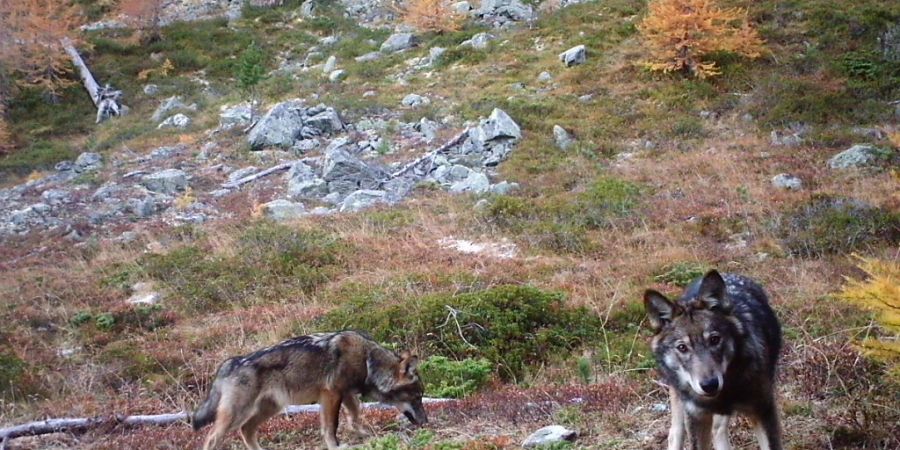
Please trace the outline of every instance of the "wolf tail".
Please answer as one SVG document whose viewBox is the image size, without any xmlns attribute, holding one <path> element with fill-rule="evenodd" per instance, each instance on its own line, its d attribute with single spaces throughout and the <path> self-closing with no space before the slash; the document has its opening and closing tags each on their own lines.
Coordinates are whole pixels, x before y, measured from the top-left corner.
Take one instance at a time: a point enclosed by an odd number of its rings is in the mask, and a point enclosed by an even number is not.
<svg viewBox="0 0 900 450">
<path fill-rule="evenodd" d="M 217 372 L 216 378 L 213 382 L 206 399 L 202 402 L 191 416 L 190 421 L 194 431 L 198 431 L 205 426 L 216 420 L 216 413 L 222 396 L 220 380 L 231 373 L 238 358 L 233 358 L 224 362 Z"/>
</svg>

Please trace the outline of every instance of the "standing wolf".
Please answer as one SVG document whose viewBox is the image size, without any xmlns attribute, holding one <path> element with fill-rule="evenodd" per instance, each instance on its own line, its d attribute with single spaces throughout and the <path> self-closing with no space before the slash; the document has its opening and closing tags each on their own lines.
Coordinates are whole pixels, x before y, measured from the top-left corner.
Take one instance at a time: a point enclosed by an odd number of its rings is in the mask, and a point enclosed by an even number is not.
<svg viewBox="0 0 900 450">
<path fill-rule="evenodd" d="M 660 369 L 669 387 L 672 415 L 672 420 L 668 438 L 668 450 L 682 450 L 686 426 L 690 436 L 693 450 L 731 449 L 727 431 L 729 416 L 737 412 L 748 415 L 753 422 L 760 448 L 764 450 L 781 450 L 781 435 L 774 394 L 775 369 L 782 342 L 781 328 L 764 291 L 757 283 L 745 277 L 729 274 L 721 275 L 713 270 L 689 286 L 677 302 L 671 301 L 657 291 L 647 290 L 643 298 L 654 335 L 651 345 Z"/>
<path fill-rule="evenodd" d="M 356 332 L 346 331 L 297 337 L 247 355 L 228 359 L 219 368 L 207 398 L 190 418 L 195 431 L 210 423 L 215 423 L 204 444 L 204 450 L 216 449 L 228 434 L 239 429 L 246 447 L 251 450 L 261 450 L 257 440 L 257 428 L 268 419 L 282 411 L 287 404 L 319 403 L 321 407 L 321 430 L 328 449 L 338 448 L 337 431 L 341 404 L 348 409 L 351 427 L 358 432 L 367 434 L 359 419 L 360 404 L 356 394 L 366 395 L 397 407 L 413 424 L 424 424 L 428 420 L 422 404 L 423 385 L 416 371 L 417 357 L 406 352 L 398 355 L 380 346 L 368 337 Z"/>
</svg>

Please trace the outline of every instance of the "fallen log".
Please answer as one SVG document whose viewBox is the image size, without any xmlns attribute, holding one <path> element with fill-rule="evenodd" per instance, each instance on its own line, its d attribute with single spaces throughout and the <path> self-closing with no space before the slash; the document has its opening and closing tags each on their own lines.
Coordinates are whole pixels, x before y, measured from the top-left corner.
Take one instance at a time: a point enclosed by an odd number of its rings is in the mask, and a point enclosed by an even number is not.
<svg viewBox="0 0 900 450">
<path fill-rule="evenodd" d="M 422 156 L 407 164 L 390 175 L 388 179 L 383 181 L 391 180 L 402 175 L 423 162 L 430 159 L 433 160 L 435 156 L 448 150 L 464 141 L 470 131 L 466 129 L 437 149 Z"/>
<path fill-rule="evenodd" d="M 234 181 L 222 184 L 222 187 L 226 189 L 231 189 L 239 187 L 244 184 L 254 181 L 257 179 L 264 177 L 276 172 L 289 169 L 294 165 L 302 161 L 300 160 L 296 160 L 280 164 L 256 173 L 247 176 Z"/>
<path fill-rule="evenodd" d="M 181 422 L 188 423 L 189 417 L 188 412 L 183 412 L 152 415 L 141 415 L 125 416 L 121 415 L 101 416 L 90 418 L 57 418 L 31 422 L 6 428 L 0 428 L 0 450 L 4 450 L 7 443 L 13 439 L 26 436 L 34 436 L 61 432 L 74 433 L 84 432 L 91 429 L 106 426 L 113 428 L 117 426 L 129 427 L 136 427 L 148 425 L 163 426 Z M 289 416 L 293 415 L 318 413 L 320 409 L 319 404 L 311 405 L 291 405 L 285 408 L 284 414 Z M 393 406 L 375 402 L 367 402 L 362 405 L 363 409 L 389 409 Z M 452 401 L 451 399 L 435 398 L 423 398 L 423 404 L 438 404 Z"/>
<path fill-rule="evenodd" d="M 63 47 L 78 70 L 83 83 L 97 109 L 96 124 L 112 116 L 118 116 L 123 112 L 119 102 L 123 92 L 113 89 L 108 85 L 101 87 L 95 79 L 79 53 L 69 38 L 63 38 L 62 43 Z"/>
</svg>

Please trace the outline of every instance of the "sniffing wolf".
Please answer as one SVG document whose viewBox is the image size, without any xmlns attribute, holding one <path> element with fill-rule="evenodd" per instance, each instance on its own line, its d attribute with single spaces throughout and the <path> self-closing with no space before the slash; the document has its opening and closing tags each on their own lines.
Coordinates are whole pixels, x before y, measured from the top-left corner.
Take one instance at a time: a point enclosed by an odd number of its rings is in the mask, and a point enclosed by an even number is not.
<svg viewBox="0 0 900 450">
<path fill-rule="evenodd" d="M 749 278 L 731 274 L 721 275 L 713 270 L 691 284 L 679 300 L 673 302 L 657 291 L 647 289 L 643 299 L 654 334 L 651 345 L 659 367 L 669 388 L 672 416 L 668 439 L 668 450 L 679 450 L 683 448 L 686 426 L 693 450 L 726 450 L 731 448 L 727 430 L 729 417 L 736 412 L 746 414 L 752 420 L 760 448 L 764 450 L 781 450 L 781 434 L 775 399 L 775 369 L 782 343 L 781 328 L 762 287 Z"/>
<path fill-rule="evenodd" d="M 195 431 L 214 421 L 214 425 L 206 439 L 203 450 L 216 449 L 228 434 L 239 429 L 246 447 L 251 450 L 261 450 L 257 438 L 258 427 L 268 419 L 282 411 L 287 404 L 320 403 L 321 430 L 328 449 L 338 448 L 337 431 L 341 404 L 347 408 L 351 427 L 361 434 L 368 434 L 359 418 L 360 407 L 357 393 L 397 407 L 412 423 L 419 425 L 428 422 L 422 402 L 423 385 L 416 370 L 418 358 L 406 352 L 399 355 L 382 347 L 363 334 L 350 331 L 296 337 L 247 355 L 228 359 L 219 368 L 207 398 L 192 415 L 191 422 Z"/>
</svg>

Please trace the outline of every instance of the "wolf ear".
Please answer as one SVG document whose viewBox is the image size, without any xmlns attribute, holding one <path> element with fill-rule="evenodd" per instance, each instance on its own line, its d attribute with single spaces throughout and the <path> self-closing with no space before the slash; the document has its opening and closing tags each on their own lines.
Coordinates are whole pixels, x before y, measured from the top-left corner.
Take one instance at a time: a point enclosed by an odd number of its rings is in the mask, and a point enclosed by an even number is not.
<svg viewBox="0 0 900 450">
<path fill-rule="evenodd" d="M 711 270 L 702 278 L 698 293 L 698 299 L 704 302 L 710 310 L 717 310 L 726 314 L 730 313 L 732 308 L 732 304 L 727 294 L 725 281 L 719 273 L 715 270 Z"/>
<path fill-rule="evenodd" d="M 401 374 L 407 378 L 416 381 L 417 377 L 416 369 L 419 363 L 419 358 L 407 351 L 404 351 L 401 355 L 400 370 Z"/>
<path fill-rule="evenodd" d="M 381 348 L 374 348 L 368 352 L 366 364 L 367 368 L 367 374 L 366 383 L 375 386 L 378 391 L 386 393 L 391 391 L 394 387 L 396 383 L 396 371 L 397 365 L 396 356 Z"/>
<path fill-rule="evenodd" d="M 644 303 L 649 319 L 651 329 L 655 332 L 659 331 L 679 313 L 680 307 L 672 302 L 662 294 L 654 290 L 646 290 L 644 296 Z"/>
</svg>

